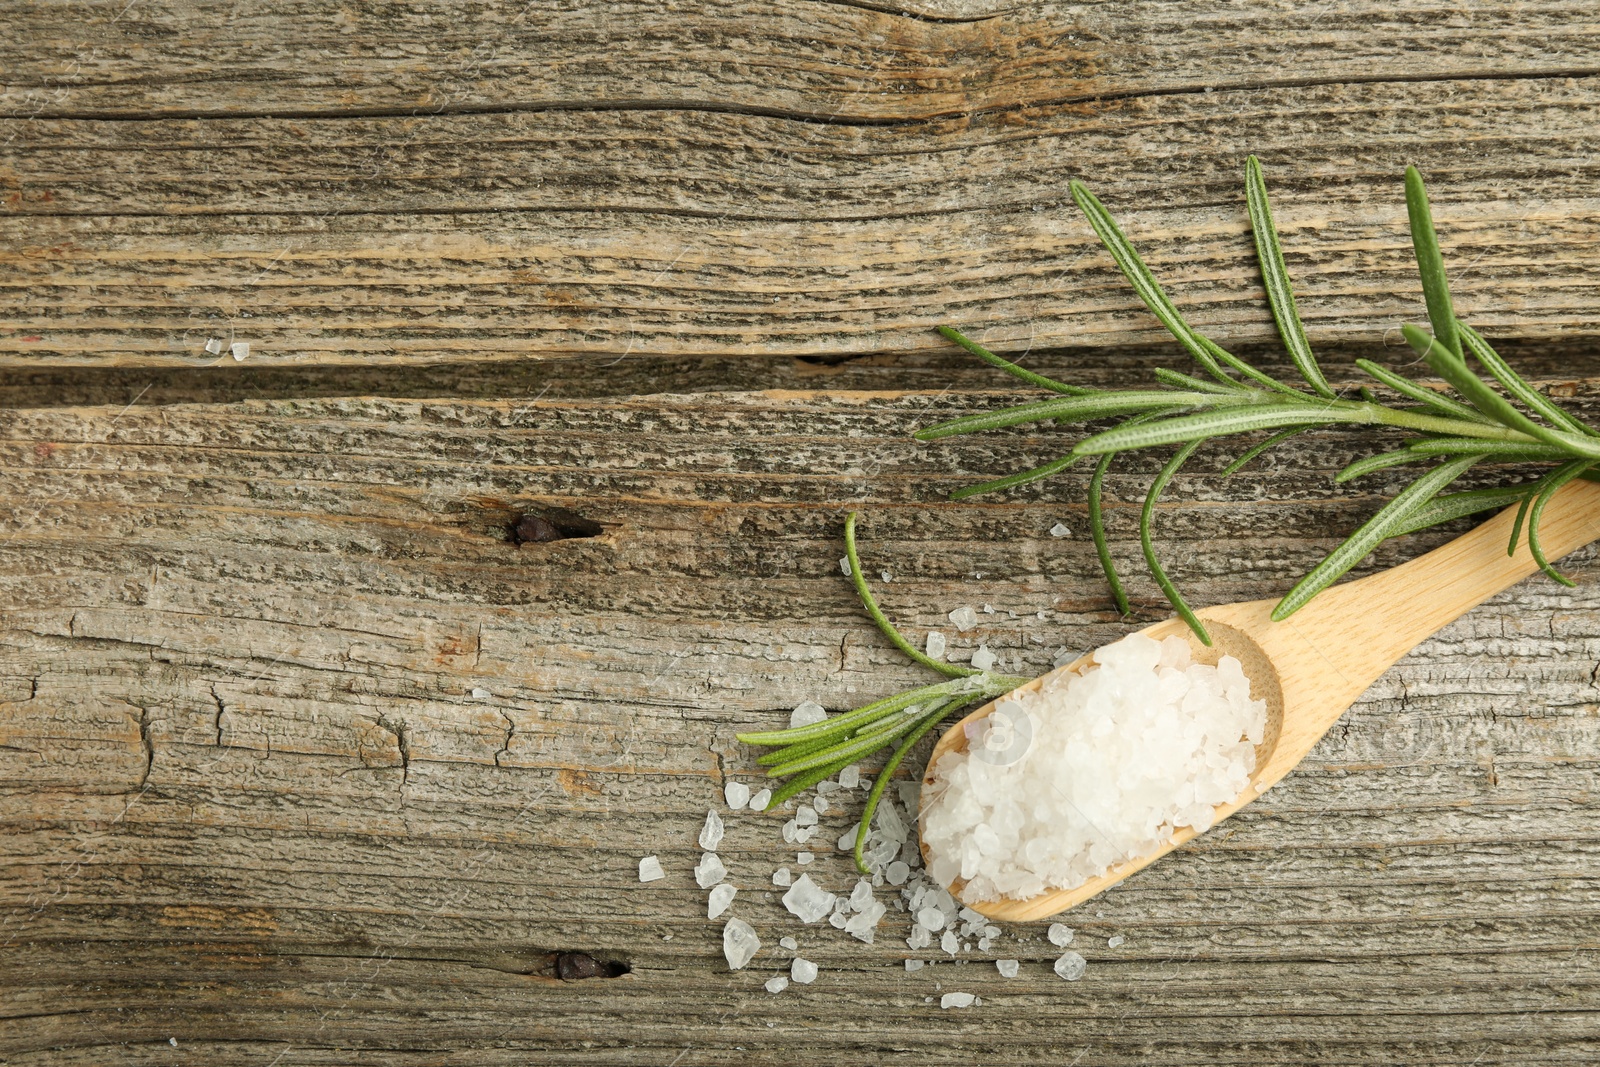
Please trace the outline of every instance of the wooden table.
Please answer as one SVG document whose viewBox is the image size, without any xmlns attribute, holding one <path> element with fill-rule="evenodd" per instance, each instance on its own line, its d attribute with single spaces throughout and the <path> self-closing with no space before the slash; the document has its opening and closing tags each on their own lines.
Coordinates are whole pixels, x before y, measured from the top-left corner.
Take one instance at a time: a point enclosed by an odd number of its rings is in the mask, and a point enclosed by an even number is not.
<svg viewBox="0 0 1600 1067">
<path fill-rule="evenodd" d="M 1312 339 L 1342 382 L 1360 355 L 1408 365 L 1396 326 L 1424 317 L 1405 232 L 1401 169 L 1426 169 L 1461 309 L 1545 387 L 1600 415 L 1600 21 L 1592 1 L 1001 4 L 990 0 L 346 4 L 12 3 L 0 47 L 0 374 L 6 484 L 0 518 L 1 1062 L 19 1064 L 1581 1064 L 1600 1058 L 1600 596 L 1589 551 L 1568 559 L 1577 589 L 1531 579 L 1437 635 L 1384 677 L 1289 780 L 1222 828 L 1067 918 L 1090 965 L 1081 982 L 1056 979 L 1042 925 L 1009 927 L 995 953 L 1024 961 L 1008 981 L 979 955 L 907 974 L 906 917 L 892 911 L 873 946 L 790 921 L 768 876 L 796 859 L 772 816 L 731 816 L 723 856 L 766 946 L 749 969 L 730 974 L 691 873 L 700 824 L 728 778 L 757 778 L 736 729 L 777 725 L 804 698 L 846 708 L 921 679 L 867 623 L 838 567 L 843 514 L 859 508 L 868 567 L 893 618 L 920 632 L 962 604 L 997 608 L 951 646 L 960 660 L 981 640 L 1031 673 L 1167 612 L 1140 572 L 1132 621 L 1114 615 L 1084 533 L 1084 471 L 998 498 L 951 504 L 949 489 L 1055 456 L 1064 438 L 1048 427 L 918 446 L 913 428 L 1023 395 L 932 332 L 946 322 L 1076 383 L 1135 383 L 1184 359 L 1120 280 L 1066 193 L 1081 176 L 1115 211 L 1196 323 L 1226 345 L 1282 367 L 1251 255 L 1241 189 L 1245 154 L 1262 157 Z M 1380 477 L 1335 488 L 1330 474 L 1371 444 L 1327 432 L 1222 482 L 1220 450 L 1173 485 L 1158 518 L 1159 545 L 1197 604 L 1277 595 L 1400 483 Z M 1134 569 L 1134 508 L 1154 462 L 1129 462 L 1110 483 L 1114 550 Z M 601 526 L 600 535 L 518 544 L 513 524 L 559 505 Z M 823 970 L 815 985 L 768 995 L 787 932 Z M 824 847 L 811 871 L 833 889 L 853 883 L 845 858 Z M 1363 570 L 1390 564 L 1447 535 L 1391 542 Z M 930 996 L 975 991 L 981 1007 L 942 1011 Z M 659 854 L 668 877 L 639 884 L 644 854 Z M 855 806 L 822 819 L 830 839 L 852 822 Z"/>
</svg>

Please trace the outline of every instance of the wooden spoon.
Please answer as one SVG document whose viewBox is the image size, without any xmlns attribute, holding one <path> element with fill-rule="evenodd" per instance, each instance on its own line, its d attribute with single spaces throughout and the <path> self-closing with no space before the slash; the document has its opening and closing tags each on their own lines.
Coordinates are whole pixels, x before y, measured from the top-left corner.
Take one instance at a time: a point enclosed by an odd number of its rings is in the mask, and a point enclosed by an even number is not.
<svg viewBox="0 0 1600 1067">
<path fill-rule="evenodd" d="M 1505 553 L 1515 509 L 1507 509 L 1468 533 L 1420 557 L 1386 571 L 1325 590 L 1282 623 L 1270 620 L 1275 599 L 1216 606 L 1199 611 L 1216 645 L 1208 649 L 1191 640 L 1197 662 L 1214 664 L 1223 653 L 1239 658 L 1252 687 L 1251 696 L 1268 702 L 1268 727 L 1257 753 L 1257 768 L 1241 796 L 1214 809 L 1217 823 L 1233 814 L 1291 771 L 1361 694 L 1414 646 L 1486 599 L 1539 570 L 1523 542 L 1514 556 Z M 970 904 L 978 912 L 999 920 L 1029 921 L 1051 916 L 1089 899 L 1196 836 L 1192 827 L 1179 829 L 1167 844 L 1073 889 L 1057 889 L 1026 899 L 1004 899 Z M 1556 559 L 1600 537 L 1600 484 L 1575 479 L 1551 498 L 1540 523 L 1540 539 L 1548 558 Z M 988 716 L 1004 696 L 961 719 L 944 734 L 930 756 L 922 793 L 924 814 L 934 794 L 931 775 L 941 755 L 968 748 L 968 728 Z M 1191 636 L 1183 621 L 1173 618 L 1141 631 L 1156 640 L 1174 634 Z M 1088 655 L 1023 685 L 1016 692 L 1031 691 L 1064 671 L 1077 671 L 1090 663 Z M 957 896 L 964 882 L 949 887 Z"/>
</svg>

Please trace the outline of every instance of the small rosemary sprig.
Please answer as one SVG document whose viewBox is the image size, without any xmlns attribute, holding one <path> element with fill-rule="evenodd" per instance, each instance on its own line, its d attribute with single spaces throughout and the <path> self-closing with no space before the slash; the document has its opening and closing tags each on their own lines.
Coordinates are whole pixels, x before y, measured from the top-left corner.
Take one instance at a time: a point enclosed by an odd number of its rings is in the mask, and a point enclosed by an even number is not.
<svg viewBox="0 0 1600 1067">
<path fill-rule="evenodd" d="M 740 742 L 774 749 L 757 759 L 770 777 L 790 777 L 772 796 L 767 811 L 886 745 L 894 744 L 894 752 L 876 777 L 858 825 L 854 846 L 855 864 L 864 875 L 872 873 L 863 855 L 873 817 L 886 787 L 910 748 L 953 711 L 1000 696 L 1027 682 L 1027 678 L 994 674 L 932 659 L 915 648 L 884 615 L 866 583 L 855 538 L 857 515 L 851 512 L 845 524 L 845 547 L 853 584 L 868 614 L 892 643 L 913 660 L 946 676 L 951 680 L 909 690 L 818 723 L 783 730 L 737 734 Z"/>
<path fill-rule="evenodd" d="M 1268 449 L 1305 430 L 1340 425 L 1388 426 L 1414 436 L 1402 448 L 1355 461 L 1335 476 L 1338 483 L 1386 468 L 1442 460 L 1414 480 L 1299 581 L 1276 605 L 1272 618 L 1285 619 L 1354 566 L 1381 542 L 1459 517 L 1514 503 L 1522 504 L 1507 552 L 1514 552 L 1524 529 L 1530 553 L 1547 575 L 1565 585 L 1573 584 L 1546 560 L 1538 535 L 1538 519 L 1553 493 L 1574 477 L 1591 477 L 1600 458 L 1600 435 L 1524 381 L 1475 330 L 1456 318 L 1423 180 L 1414 167 L 1406 168 L 1407 212 L 1433 336 L 1409 324 L 1401 327 L 1407 341 L 1460 399 L 1418 384 L 1365 359 L 1355 364 L 1375 381 L 1416 403 L 1405 407 L 1383 404 L 1364 386 L 1355 397 L 1342 396 L 1329 385 L 1311 350 L 1285 267 L 1259 162 L 1253 155 L 1246 165 L 1246 198 L 1263 280 L 1280 337 L 1305 386 L 1287 385 L 1221 348 L 1187 323 L 1101 202 L 1080 182 L 1071 183 L 1071 195 L 1142 300 L 1206 372 L 1210 380 L 1163 369 L 1154 372 L 1160 387 L 1144 390 L 1102 390 L 1071 386 L 1021 368 L 946 326 L 940 333 L 992 365 L 1060 396 L 942 423 L 915 434 L 925 441 L 1051 419 L 1061 423 L 1125 416 L 1120 425 L 1082 438 L 1067 454 L 1042 466 L 958 490 L 954 500 L 1010 488 L 1057 474 L 1087 456 L 1098 461 L 1088 487 L 1088 511 L 1094 546 L 1119 610 L 1128 615 L 1130 607 L 1112 560 L 1104 528 L 1102 497 L 1105 474 L 1114 455 L 1139 449 L 1180 446 L 1150 484 L 1140 516 L 1140 541 L 1147 567 L 1175 610 L 1206 645 L 1210 636 L 1167 575 L 1154 550 L 1151 526 L 1160 493 L 1189 457 L 1209 439 L 1262 431 L 1273 431 L 1226 466 L 1226 477 Z M 1531 484 L 1444 494 L 1445 489 L 1476 464 L 1493 463 L 1551 463 L 1551 469 Z M 1497 391 L 1468 366 L 1470 355 L 1511 398 Z"/>
<path fill-rule="evenodd" d="M 1208 632 L 1173 584 L 1155 553 L 1152 523 L 1161 492 L 1198 448 L 1212 438 L 1270 430 L 1270 435 L 1242 451 L 1222 471 L 1229 476 L 1267 450 L 1305 430 L 1340 425 L 1393 427 L 1413 437 L 1401 448 L 1352 462 L 1334 478 L 1339 483 L 1389 467 L 1440 461 L 1422 473 L 1298 582 L 1277 604 L 1272 617 L 1283 620 L 1353 567 L 1381 542 L 1471 514 L 1521 502 L 1507 553 L 1513 553 L 1524 534 L 1532 556 L 1555 581 L 1571 585 L 1545 558 L 1538 536 L 1539 519 L 1552 494 L 1574 477 L 1600 477 L 1600 435 L 1522 380 L 1479 334 L 1455 316 L 1423 181 L 1414 167 L 1406 170 L 1407 213 L 1433 335 L 1404 325 L 1408 342 L 1456 396 L 1423 386 L 1366 359 L 1355 364 L 1376 382 L 1413 402 L 1406 406 L 1385 405 L 1365 385 L 1351 398 L 1332 388 L 1314 357 L 1295 303 L 1257 158 L 1251 156 L 1246 167 L 1246 199 L 1262 275 L 1277 330 L 1304 383 L 1299 387 L 1280 381 L 1220 347 L 1187 323 L 1106 209 L 1079 181 L 1070 183 L 1073 198 L 1142 300 L 1210 378 L 1161 369 L 1154 372 L 1159 387 L 1145 390 L 1098 390 L 1059 382 L 1009 362 L 949 327 L 939 327 L 944 336 L 985 361 L 1056 396 L 932 426 L 915 434 L 923 441 L 1046 420 L 1078 422 L 1121 417 L 1121 424 L 1081 439 L 1067 454 L 1041 466 L 955 491 L 954 500 L 1024 485 L 1059 473 L 1087 456 L 1097 459 L 1086 493 L 1093 542 L 1117 607 L 1126 616 L 1131 608 L 1110 554 L 1103 518 L 1103 484 L 1113 457 L 1137 449 L 1179 446 L 1149 485 L 1138 523 L 1143 556 L 1159 587 L 1202 642 L 1211 644 Z M 949 677 L 808 726 L 737 735 L 745 743 L 774 749 L 758 758 L 770 776 L 790 778 L 773 796 L 768 810 L 888 744 L 896 747 L 875 781 L 858 826 L 854 849 L 857 868 L 870 874 L 863 851 L 882 792 L 911 747 L 955 710 L 1002 695 L 1027 681 L 933 660 L 913 647 L 883 615 L 863 577 L 852 512 L 845 526 L 846 553 L 856 591 L 879 629 L 910 658 Z M 1449 493 L 1443 491 L 1474 465 L 1493 462 L 1550 465 L 1533 483 Z M 1500 394 L 1468 367 L 1470 355 L 1510 397 Z"/>
</svg>

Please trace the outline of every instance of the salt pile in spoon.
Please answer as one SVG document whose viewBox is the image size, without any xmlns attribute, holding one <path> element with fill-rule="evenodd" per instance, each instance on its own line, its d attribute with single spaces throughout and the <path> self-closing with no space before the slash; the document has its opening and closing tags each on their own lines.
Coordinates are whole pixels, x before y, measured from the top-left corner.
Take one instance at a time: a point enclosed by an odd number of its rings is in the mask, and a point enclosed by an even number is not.
<svg viewBox="0 0 1600 1067">
<path fill-rule="evenodd" d="M 922 826 L 930 876 L 946 886 L 963 879 L 962 900 L 1026 899 L 1052 888 L 1071 889 L 1165 843 L 1180 826 L 1204 831 L 1213 823 L 1213 808 L 1237 797 L 1247 785 L 1266 726 L 1266 701 L 1249 699 L 1249 683 L 1238 660 L 1224 655 L 1216 667 L 1192 663 L 1189 642 L 1178 636 L 1159 641 L 1137 633 L 1095 652 L 1093 666 L 1053 678 L 1037 690 L 1003 698 L 989 717 L 968 727 L 968 752 L 949 751 L 935 764 Z"/>
</svg>

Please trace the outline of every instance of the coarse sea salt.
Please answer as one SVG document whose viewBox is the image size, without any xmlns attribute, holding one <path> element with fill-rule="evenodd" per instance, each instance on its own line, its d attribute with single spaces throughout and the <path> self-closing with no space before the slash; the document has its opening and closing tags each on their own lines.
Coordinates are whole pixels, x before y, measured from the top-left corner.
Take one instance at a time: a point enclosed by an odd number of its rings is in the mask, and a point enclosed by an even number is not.
<svg viewBox="0 0 1600 1067">
<path fill-rule="evenodd" d="M 796 956 L 791 965 L 791 979 L 798 984 L 811 984 L 819 974 L 817 964 Z"/>
<path fill-rule="evenodd" d="M 712 851 L 703 854 L 695 869 L 695 875 L 697 883 L 701 889 L 708 889 L 722 881 L 726 874 L 726 870 L 718 855 Z"/>
<path fill-rule="evenodd" d="M 1047 933 L 1047 938 L 1054 945 L 1058 947 L 1065 947 L 1073 942 L 1075 931 L 1059 922 L 1050 924 Z"/>
<path fill-rule="evenodd" d="M 1075 951 L 1068 951 L 1055 961 L 1053 968 L 1057 975 L 1067 981 L 1076 981 L 1080 979 L 1086 970 L 1086 959 Z"/>
<path fill-rule="evenodd" d="M 931 770 L 937 799 L 923 812 L 923 842 L 929 854 L 928 876 L 947 886 L 963 880 L 962 900 L 1027 899 L 1052 888 L 1074 889 L 1118 864 L 1158 849 L 1180 828 L 1209 829 L 1216 807 L 1238 796 L 1247 786 L 1266 727 L 1266 703 L 1253 698 L 1239 660 L 1223 655 L 1215 667 L 1192 663 L 1190 643 L 1176 635 L 1160 642 L 1136 633 L 1094 653 L 1094 664 L 1080 673 L 1056 676 L 1038 690 L 1004 697 L 987 719 L 968 725 L 968 751 L 948 751 Z"/>
<path fill-rule="evenodd" d="M 818 723 L 826 720 L 827 716 L 826 709 L 815 701 L 806 700 L 794 708 L 791 714 L 790 727 L 794 728 Z"/>
<path fill-rule="evenodd" d="M 725 912 L 732 902 L 737 890 L 734 886 L 724 883 L 716 885 L 710 892 L 708 899 L 708 919 L 716 919 Z"/>
<path fill-rule="evenodd" d="M 772 994 L 777 994 L 782 992 L 789 986 L 790 982 L 788 977 L 781 975 L 770 977 L 764 984 L 765 989 Z"/>
<path fill-rule="evenodd" d="M 975 994 L 964 992 L 952 992 L 941 995 L 940 1004 L 941 1009 L 962 1008 L 972 1006 L 976 999 Z"/>
<path fill-rule="evenodd" d="M 976 627 L 978 623 L 977 614 L 971 607 L 963 606 L 948 613 L 948 618 L 958 631 L 964 633 Z"/>
<path fill-rule="evenodd" d="M 747 807 L 752 795 L 750 787 L 744 783 L 736 781 L 728 781 L 725 786 L 724 791 L 725 800 L 728 807 L 733 810 L 739 810 Z"/>
<path fill-rule="evenodd" d="M 946 652 L 947 642 L 945 637 L 940 631 L 930 631 L 927 635 L 925 645 L 925 652 L 931 658 L 936 660 L 942 658 Z"/>
<path fill-rule="evenodd" d="M 665 875 L 658 857 L 653 854 L 640 859 L 638 866 L 639 879 L 642 883 L 663 879 Z"/>
<path fill-rule="evenodd" d="M 724 834 L 724 823 L 714 810 L 709 811 L 703 827 L 699 835 L 698 842 L 701 848 L 707 851 L 715 851 L 719 846 Z"/>
<path fill-rule="evenodd" d="M 772 794 L 771 789 L 763 788 L 751 797 L 748 805 L 748 809 L 754 811 L 764 811 L 770 802 Z"/>
<path fill-rule="evenodd" d="M 995 961 L 998 972 L 1002 977 L 1009 978 L 1014 978 L 1019 974 L 1020 968 L 1020 961 L 1013 959 L 1000 959 Z"/>
<path fill-rule="evenodd" d="M 735 970 L 743 968 L 757 952 L 761 943 L 754 930 L 749 924 L 739 918 L 732 918 L 725 924 L 723 935 L 723 944 L 725 957 L 731 969 Z"/>
<path fill-rule="evenodd" d="M 782 901 L 786 908 L 804 923 L 813 923 L 828 916 L 834 907 L 836 896 L 816 885 L 809 875 L 801 875 L 784 895 Z"/>
</svg>

